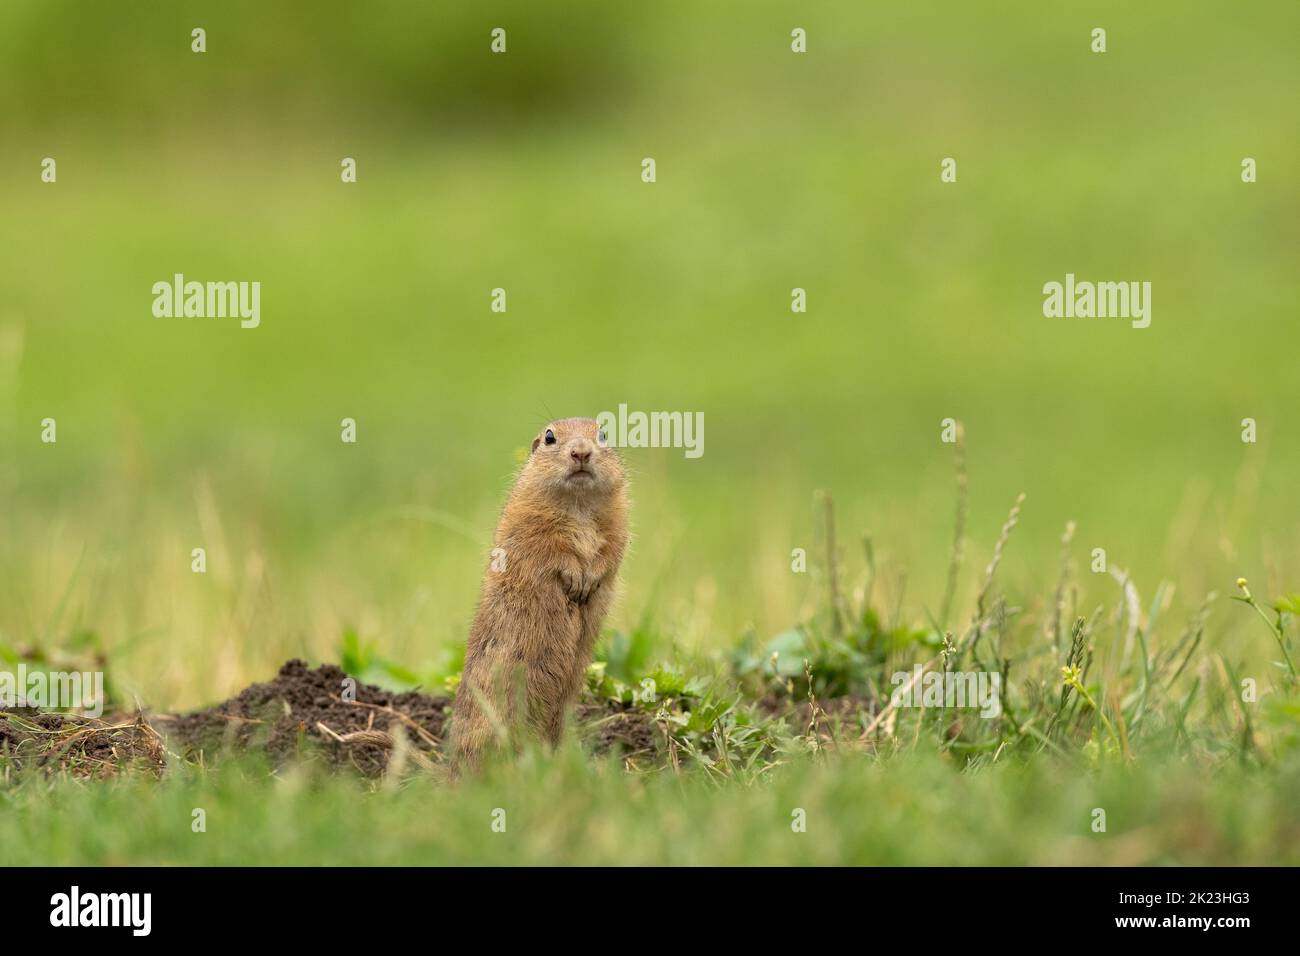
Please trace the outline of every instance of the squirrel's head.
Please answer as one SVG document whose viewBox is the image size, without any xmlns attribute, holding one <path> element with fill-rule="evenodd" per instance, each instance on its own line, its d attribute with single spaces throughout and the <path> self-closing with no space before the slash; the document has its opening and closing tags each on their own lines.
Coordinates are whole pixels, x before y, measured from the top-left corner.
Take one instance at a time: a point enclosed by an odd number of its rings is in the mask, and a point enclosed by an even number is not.
<svg viewBox="0 0 1300 956">
<path fill-rule="evenodd" d="M 572 502 L 615 493 L 623 487 L 625 479 L 622 463 L 616 451 L 608 445 L 607 438 L 593 418 L 566 418 L 549 423 L 533 440 L 529 457 L 523 469 L 521 478 L 551 494 Z"/>
</svg>

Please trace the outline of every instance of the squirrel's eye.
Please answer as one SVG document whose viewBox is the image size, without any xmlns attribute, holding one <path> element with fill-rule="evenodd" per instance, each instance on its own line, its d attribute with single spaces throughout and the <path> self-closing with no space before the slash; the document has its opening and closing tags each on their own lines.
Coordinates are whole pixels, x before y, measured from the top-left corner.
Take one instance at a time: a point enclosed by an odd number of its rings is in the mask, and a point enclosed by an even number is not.
<svg viewBox="0 0 1300 956">
<path fill-rule="evenodd" d="M 556 438 L 554 432 L 548 429 L 545 433 L 545 437 L 544 440 L 546 445 L 552 445 L 556 443 Z"/>
<path fill-rule="evenodd" d="M 607 436 L 605 431 L 602 429 L 598 430 L 597 437 L 598 443 L 602 446 L 607 445 Z"/>
</svg>

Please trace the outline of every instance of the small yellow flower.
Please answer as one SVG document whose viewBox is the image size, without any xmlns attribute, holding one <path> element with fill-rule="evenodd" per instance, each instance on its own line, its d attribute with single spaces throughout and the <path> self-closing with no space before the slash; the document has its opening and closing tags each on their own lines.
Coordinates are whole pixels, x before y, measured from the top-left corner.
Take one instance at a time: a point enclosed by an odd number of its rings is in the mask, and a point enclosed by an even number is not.
<svg viewBox="0 0 1300 956">
<path fill-rule="evenodd" d="M 1082 669 L 1076 665 L 1074 666 L 1063 666 L 1061 669 L 1062 678 L 1065 685 L 1079 688 L 1082 674 Z"/>
<path fill-rule="evenodd" d="M 1244 594 L 1248 600 L 1252 597 L 1249 589 L 1247 580 L 1243 577 L 1239 577 L 1236 581 L 1237 586 Z"/>
</svg>

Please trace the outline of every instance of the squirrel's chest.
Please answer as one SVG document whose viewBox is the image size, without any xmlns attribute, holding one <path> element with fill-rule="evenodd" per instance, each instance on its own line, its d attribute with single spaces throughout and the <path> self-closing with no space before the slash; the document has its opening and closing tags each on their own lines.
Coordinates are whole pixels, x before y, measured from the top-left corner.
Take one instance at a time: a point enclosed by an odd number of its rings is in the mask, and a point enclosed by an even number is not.
<svg viewBox="0 0 1300 956">
<path fill-rule="evenodd" d="M 570 529 L 570 538 L 569 543 L 577 559 L 584 564 L 594 561 L 601 551 L 604 543 L 602 534 L 594 522 L 574 522 Z"/>
</svg>

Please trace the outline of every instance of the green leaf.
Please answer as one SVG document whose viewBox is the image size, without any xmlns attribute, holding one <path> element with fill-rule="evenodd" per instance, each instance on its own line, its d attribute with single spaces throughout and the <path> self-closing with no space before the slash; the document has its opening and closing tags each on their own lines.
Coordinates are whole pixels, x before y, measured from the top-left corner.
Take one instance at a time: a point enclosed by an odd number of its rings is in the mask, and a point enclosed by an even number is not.
<svg viewBox="0 0 1300 956">
<path fill-rule="evenodd" d="M 774 655 L 776 655 L 776 672 L 779 676 L 788 677 L 801 675 L 804 670 L 804 659 L 809 656 L 807 636 L 802 630 L 794 629 L 779 633 L 765 644 L 762 664 L 765 670 Z"/>
<path fill-rule="evenodd" d="M 1273 604 L 1274 609 L 1278 611 L 1300 616 L 1300 594 L 1293 594 L 1282 597 L 1276 599 Z"/>
</svg>

